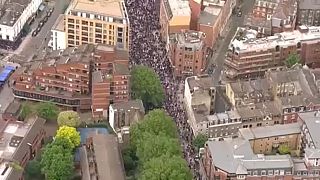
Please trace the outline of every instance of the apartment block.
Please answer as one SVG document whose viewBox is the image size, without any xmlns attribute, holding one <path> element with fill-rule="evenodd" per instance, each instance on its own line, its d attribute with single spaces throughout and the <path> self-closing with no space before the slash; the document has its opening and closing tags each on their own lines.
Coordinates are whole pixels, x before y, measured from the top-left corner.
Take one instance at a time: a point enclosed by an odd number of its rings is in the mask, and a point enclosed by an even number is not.
<svg viewBox="0 0 320 180">
<path fill-rule="evenodd" d="M 65 12 L 65 26 L 67 42 L 67 47 L 75 47 L 84 44 L 105 44 L 114 46 L 120 49 L 124 49 L 128 50 L 129 46 L 129 24 L 128 17 L 124 1 L 118 0 L 113 1 L 97 0 L 73 0 Z"/>
<path fill-rule="evenodd" d="M 49 44 L 52 48 L 54 50 L 61 50 L 66 49 L 67 42 L 66 41 L 66 37 L 65 24 L 64 15 L 62 14 L 60 14 L 56 21 L 51 30 L 51 38 Z"/>
<path fill-rule="evenodd" d="M 116 133 L 118 137 L 119 143 L 129 144 L 129 140 L 130 126 L 135 123 L 143 119 L 143 118 L 145 114 L 145 110 L 143 104 L 141 100 L 130 100 L 132 101 L 111 104 L 109 110 L 109 123 L 112 128 Z"/>
<path fill-rule="evenodd" d="M 16 98 L 38 101 L 50 101 L 59 105 L 67 107 L 76 110 L 92 110 L 93 117 L 101 118 L 107 114 L 110 103 L 117 102 L 124 102 L 129 100 L 129 73 L 128 66 L 124 64 L 118 64 L 115 58 L 109 71 L 99 69 L 99 62 L 104 61 L 101 56 L 95 55 L 95 50 L 105 49 L 100 46 L 108 46 L 106 45 L 91 45 L 87 44 L 76 47 L 69 47 L 64 50 L 53 51 L 49 53 L 40 54 L 36 57 L 39 59 L 31 63 L 18 69 L 11 77 L 13 93 Z M 111 47 L 104 48 L 110 50 Z M 113 49 L 114 53 L 118 50 Z"/>
<path fill-rule="evenodd" d="M 23 168 L 26 168 L 27 163 L 31 160 L 34 159 L 44 143 L 45 132 L 44 129 L 45 120 L 37 117 L 32 117 L 34 118 L 25 119 L 25 122 L 19 121 L 0 121 L 1 131 L 1 144 L 2 148 L 1 152 L 0 173 L 1 171 L 0 178 L 4 180 L 20 180 L 24 179 L 23 171 L 14 168 L 10 165 L 13 161 Z"/>
<path fill-rule="evenodd" d="M 160 14 L 159 19 L 161 27 L 160 28 L 160 32 L 164 41 L 169 43 L 169 35 L 172 33 L 180 33 L 182 29 L 183 30 L 190 30 L 191 12 L 188 0 L 161 0 L 160 7 Z"/>
<path fill-rule="evenodd" d="M 302 63 L 312 67 L 316 67 L 320 66 L 320 51 L 318 51 L 320 39 L 319 37 L 320 27 L 313 27 L 299 26 L 299 29 L 289 32 L 284 32 L 264 38 L 257 38 L 257 32 L 253 30 L 248 30 L 240 28 L 231 43 L 228 51 L 226 55 L 225 66 L 225 73 L 226 77 L 231 79 L 242 78 L 248 79 L 264 75 L 265 71 L 269 70 L 282 69 L 286 60 L 290 54 L 297 54 L 300 58 Z"/>
<path fill-rule="evenodd" d="M 285 146 L 289 148 L 292 153 L 295 152 L 298 156 L 300 153 L 301 139 L 300 134 L 301 136 L 301 129 L 299 123 L 293 123 L 291 124 L 279 125 L 260 127 L 239 129 L 239 136 L 249 141 L 252 149 L 255 154 L 274 154 L 278 153 L 278 148 L 281 146 Z"/>
<path fill-rule="evenodd" d="M 253 8 L 252 13 L 251 13 L 245 17 L 245 26 L 257 31 L 259 37 L 268 36 L 278 33 L 286 31 L 290 31 L 294 30 L 296 23 L 296 16 L 298 4 L 297 5 L 297 0 L 255 0 Z"/>
<path fill-rule="evenodd" d="M 198 75 L 202 73 L 207 63 L 206 59 L 207 51 L 207 47 L 204 42 L 205 34 L 201 32 L 195 31 L 191 31 L 183 31 L 179 33 L 175 33 L 170 35 L 169 51 L 170 57 L 171 62 L 174 68 L 174 72 L 176 76 L 180 77 L 192 75 Z"/>
<path fill-rule="evenodd" d="M 320 26 L 320 2 L 316 0 L 300 0 L 299 2 L 297 20 L 297 24 L 299 25 L 316 26 Z"/>
</svg>

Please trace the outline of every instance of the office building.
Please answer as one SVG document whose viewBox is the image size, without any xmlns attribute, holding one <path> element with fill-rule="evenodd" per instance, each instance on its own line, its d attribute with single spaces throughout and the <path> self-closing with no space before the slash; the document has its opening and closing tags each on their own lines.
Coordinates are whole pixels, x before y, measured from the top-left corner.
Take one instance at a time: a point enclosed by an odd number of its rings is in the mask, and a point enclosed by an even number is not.
<svg viewBox="0 0 320 180">
<path fill-rule="evenodd" d="M 16 163 L 23 168 L 26 168 L 27 163 L 35 157 L 40 150 L 44 142 L 45 133 L 44 128 L 45 120 L 37 117 L 33 117 L 25 120 L 25 122 L 19 121 L 0 121 L 1 131 L 1 150 L 0 175 L 0 179 L 7 180 L 16 180 L 23 179 L 24 175 L 23 171 L 14 168 L 10 165 L 12 162 Z"/>
<path fill-rule="evenodd" d="M 39 7 L 42 2 L 41 0 L 27 0 L 23 1 L 19 0 L 3 0 L 5 1 L 1 1 L 0 7 L 2 11 L 0 15 L 0 39 L 2 40 L 14 42 L 20 37 L 22 29 L 27 22 L 29 18 L 31 18 L 37 11 Z"/>
<path fill-rule="evenodd" d="M 297 24 L 299 25 L 316 26 L 320 26 L 320 1 L 314 0 L 300 0 L 299 2 L 297 20 Z"/>
<path fill-rule="evenodd" d="M 113 51 L 116 54 L 121 52 L 106 45 L 98 45 L 96 46 L 87 44 L 76 47 L 69 47 L 64 50 L 57 50 L 50 53 L 40 54 L 37 56 L 38 60 L 18 69 L 11 77 L 13 91 L 15 98 L 39 101 L 50 101 L 59 105 L 68 107 L 77 110 L 92 110 L 93 117 L 100 118 L 107 115 L 110 103 L 127 101 L 129 98 L 129 74 L 128 65 L 116 63 L 117 57 L 112 57 L 111 66 L 109 66 L 109 71 L 99 69 L 100 61 L 104 62 L 106 60 L 101 60 L 101 56 L 95 55 L 95 50 L 100 50 L 104 49 Z M 105 49 L 102 46 L 107 46 Z"/>
<path fill-rule="evenodd" d="M 129 46 L 129 23 L 125 5 L 124 1 L 118 0 L 73 0 L 65 12 L 65 27 L 67 43 L 67 47 L 75 47 L 84 44 L 105 44 L 114 46 L 120 49 L 124 49 L 128 50 Z"/>
<path fill-rule="evenodd" d="M 51 30 L 51 38 L 49 44 L 50 48 L 51 46 L 53 50 L 61 50 L 66 49 L 67 42 L 66 41 L 65 23 L 64 19 L 64 15 L 62 13 L 57 19 L 53 26 Z"/>
<path fill-rule="evenodd" d="M 199 75 L 203 72 L 205 67 L 207 63 L 207 47 L 204 41 L 205 37 L 204 33 L 196 31 L 181 31 L 183 32 L 171 34 L 170 37 L 169 49 L 170 59 L 173 66 L 175 75 L 180 77 L 192 75 Z"/>
<path fill-rule="evenodd" d="M 94 180 L 98 179 L 105 180 L 125 180 L 125 176 L 124 167 L 122 160 L 121 153 L 118 144 L 117 138 L 113 135 L 108 135 L 96 133 L 92 133 L 87 136 L 86 144 L 79 148 L 81 173 L 82 180 Z"/>
<path fill-rule="evenodd" d="M 284 32 L 264 38 L 256 38 L 257 32 L 253 30 L 247 30 L 240 28 L 231 43 L 228 51 L 226 55 L 225 65 L 226 67 L 225 76 L 231 79 L 240 78 L 250 78 L 264 75 L 265 71 L 269 70 L 282 69 L 288 56 L 292 54 L 296 54 L 300 57 L 301 63 L 312 67 L 316 67 L 320 66 L 320 51 L 318 51 L 320 38 L 319 37 L 320 27 L 313 27 L 299 26 L 299 29 L 289 32 Z"/>
<path fill-rule="evenodd" d="M 145 110 L 143 104 L 141 100 L 130 100 L 132 101 L 111 104 L 109 110 L 109 123 L 112 128 L 116 133 L 118 137 L 119 143 L 129 144 L 129 135 L 130 131 L 129 130 L 131 125 L 143 119 L 143 118 L 145 114 Z"/>
</svg>

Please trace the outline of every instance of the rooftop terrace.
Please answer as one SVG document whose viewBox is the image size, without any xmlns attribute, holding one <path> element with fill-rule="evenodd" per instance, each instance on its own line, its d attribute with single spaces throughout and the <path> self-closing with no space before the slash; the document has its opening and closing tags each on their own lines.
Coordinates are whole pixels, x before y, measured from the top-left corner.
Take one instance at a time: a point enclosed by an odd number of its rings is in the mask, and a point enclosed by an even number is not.
<svg viewBox="0 0 320 180">
<path fill-rule="evenodd" d="M 25 9 L 31 1 L 32 0 L 5 0 L 0 2 L 0 24 L 9 26 L 13 26 L 17 20 L 21 15 Z"/>
</svg>

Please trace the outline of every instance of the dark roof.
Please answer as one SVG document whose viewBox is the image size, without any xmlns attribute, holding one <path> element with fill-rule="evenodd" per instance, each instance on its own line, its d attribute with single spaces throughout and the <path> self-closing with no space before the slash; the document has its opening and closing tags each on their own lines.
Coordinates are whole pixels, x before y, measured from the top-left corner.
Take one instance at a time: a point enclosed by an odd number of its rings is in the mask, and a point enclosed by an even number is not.
<svg viewBox="0 0 320 180">
<path fill-rule="evenodd" d="M 15 101 L 14 101 L 12 102 L 11 102 L 7 108 L 6 107 L 5 113 L 10 114 L 17 114 L 17 113 L 20 109 L 21 108 L 21 104 L 19 102 Z"/>
</svg>

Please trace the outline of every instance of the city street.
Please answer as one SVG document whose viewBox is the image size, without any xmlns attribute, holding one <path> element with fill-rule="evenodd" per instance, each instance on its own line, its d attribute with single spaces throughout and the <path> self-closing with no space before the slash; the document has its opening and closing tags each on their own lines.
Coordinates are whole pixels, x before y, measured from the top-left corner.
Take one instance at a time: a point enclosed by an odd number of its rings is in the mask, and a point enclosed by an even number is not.
<svg viewBox="0 0 320 180">
<path fill-rule="evenodd" d="M 33 30 L 37 27 L 38 23 L 41 19 L 42 18 L 36 18 L 36 20 L 32 25 L 32 31 L 29 33 L 20 46 L 16 51 L 18 51 L 14 54 L 18 54 L 24 57 L 29 61 L 30 61 L 33 55 L 40 51 L 44 50 L 47 46 L 51 36 L 50 31 L 55 22 L 59 15 L 63 13 L 70 1 L 71 0 L 55 0 L 57 1 L 47 3 L 49 4 L 49 7 L 53 2 L 54 6 L 54 10 L 52 14 L 48 19 L 48 20 L 44 25 L 38 35 L 34 37 L 31 36 Z"/>
</svg>

